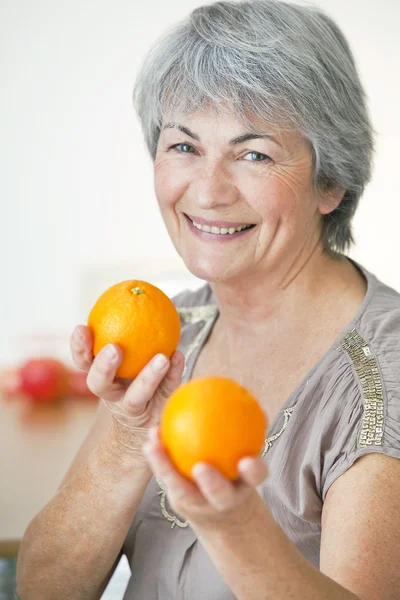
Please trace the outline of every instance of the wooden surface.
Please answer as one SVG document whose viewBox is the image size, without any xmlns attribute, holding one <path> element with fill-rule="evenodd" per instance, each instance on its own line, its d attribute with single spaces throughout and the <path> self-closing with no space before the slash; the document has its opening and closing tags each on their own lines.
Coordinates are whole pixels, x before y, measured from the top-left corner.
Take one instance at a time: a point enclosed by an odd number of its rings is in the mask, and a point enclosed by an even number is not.
<svg viewBox="0 0 400 600">
<path fill-rule="evenodd" d="M 19 402 L 0 398 L 0 438 L 2 445 L 0 464 L 0 544 L 18 543 L 31 519 L 53 496 L 74 456 L 92 424 L 97 406 L 97 400 L 83 399 L 69 399 L 57 405 L 32 409 Z"/>
<path fill-rule="evenodd" d="M 97 400 L 70 399 L 57 406 L 30 410 L 19 402 L 7 401 L 0 397 L 0 437 L 3 449 L 0 462 L 0 559 L 12 559 L 17 557 L 20 541 L 29 522 L 54 494 L 64 474 L 92 424 L 97 406 Z M 122 598 L 130 576 L 130 568 L 125 556 L 123 557 L 102 596 L 102 600 L 118 600 Z M 3 598 L 6 582 L 0 580 L 0 600 Z M 10 590 L 15 588 L 15 581 L 9 582 Z M 12 598 L 9 593 L 4 598 Z"/>
</svg>

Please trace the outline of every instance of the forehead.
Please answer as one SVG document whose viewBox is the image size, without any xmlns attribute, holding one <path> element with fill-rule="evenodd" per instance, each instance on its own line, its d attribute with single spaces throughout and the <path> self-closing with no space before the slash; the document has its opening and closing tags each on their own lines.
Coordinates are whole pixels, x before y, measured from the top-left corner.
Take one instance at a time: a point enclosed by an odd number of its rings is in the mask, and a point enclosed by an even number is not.
<svg viewBox="0 0 400 600">
<path fill-rule="evenodd" d="M 292 148 L 307 145 L 302 135 L 292 127 L 288 125 L 279 125 L 260 118 L 249 110 L 245 112 L 235 112 L 228 106 L 214 106 L 208 105 L 192 112 L 169 111 L 164 116 L 161 129 L 165 136 L 170 131 L 177 131 L 186 129 L 195 134 L 195 138 L 204 141 L 208 139 L 219 140 L 223 143 L 234 137 L 251 133 L 273 137 L 282 147 Z"/>
<path fill-rule="evenodd" d="M 257 131 L 263 130 L 267 133 L 278 133 L 278 128 L 265 120 L 258 118 L 248 110 L 244 111 L 234 111 L 225 101 L 215 105 L 208 101 L 202 107 L 190 112 L 174 111 L 166 111 L 163 117 L 163 126 L 168 123 L 184 123 L 188 125 L 193 124 L 197 124 L 205 127 L 209 125 L 213 127 L 221 125 L 221 126 L 235 128 L 245 128 L 247 132 L 252 130 Z"/>
</svg>

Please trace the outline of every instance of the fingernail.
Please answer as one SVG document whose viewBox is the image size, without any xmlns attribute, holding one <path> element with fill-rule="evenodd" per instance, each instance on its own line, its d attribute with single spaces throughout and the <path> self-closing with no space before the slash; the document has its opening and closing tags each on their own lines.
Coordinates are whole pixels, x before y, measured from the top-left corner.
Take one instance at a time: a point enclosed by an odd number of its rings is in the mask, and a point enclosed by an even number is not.
<svg viewBox="0 0 400 600">
<path fill-rule="evenodd" d="M 197 463 L 193 466 L 192 470 L 192 474 L 195 479 L 199 478 L 203 478 L 207 476 L 209 473 L 207 469 L 207 465 L 203 463 Z"/>
<path fill-rule="evenodd" d="M 163 369 L 167 364 L 168 362 L 167 358 L 164 355 L 160 354 L 153 359 L 153 366 L 155 370 L 159 371 Z"/>
<path fill-rule="evenodd" d="M 113 360 L 117 357 L 117 353 L 115 347 L 111 344 L 109 344 L 104 347 L 103 351 L 105 358 L 112 361 Z"/>
</svg>

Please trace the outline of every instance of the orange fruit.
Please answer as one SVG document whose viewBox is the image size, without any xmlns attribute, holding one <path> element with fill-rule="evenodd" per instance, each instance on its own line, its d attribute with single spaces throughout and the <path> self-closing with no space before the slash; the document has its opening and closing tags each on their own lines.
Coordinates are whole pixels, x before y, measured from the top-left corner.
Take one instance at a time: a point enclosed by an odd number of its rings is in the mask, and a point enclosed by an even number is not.
<svg viewBox="0 0 400 600">
<path fill-rule="evenodd" d="M 94 340 L 93 353 L 95 357 L 103 347 L 110 343 L 118 345 L 124 352 L 123 360 L 115 375 L 126 378 L 135 378 L 147 363 L 158 353 L 164 353 L 169 359 L 178 346 L 180 335 L 180 320 L 179 315 L 173 303 L 167 295 L 155 286 L 147 282 L 138 280 L 126 280 L 110 287 L 97 300 L 88 317 L 88 326 L 92 332 Z"/>
<path fill-rule="evenodd" d="M 176 389 L 168 400 L 161 415 L 160 436 L 168 454 L 177 470 L 193 481 L 192 468 L 198 462 L 205 462 L 219 470 L 227 478 L 234 481 L 239 475 L 237 464 L 244 456 L 258 456 L 263 448 L 267 427 L 267 417 L 258 402 L 249 391 L 231 379 L 222 377 L 206 377 L 189 381 Z"/>
</svg>

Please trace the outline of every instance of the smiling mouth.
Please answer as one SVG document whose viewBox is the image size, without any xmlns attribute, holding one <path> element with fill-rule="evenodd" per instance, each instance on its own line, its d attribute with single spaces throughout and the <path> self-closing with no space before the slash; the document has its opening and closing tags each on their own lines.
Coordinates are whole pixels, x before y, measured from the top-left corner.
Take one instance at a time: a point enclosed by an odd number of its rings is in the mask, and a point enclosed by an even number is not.
<svg viewBox="0 0 400 600">
<path fill-rule="evenodd" d="M 240 225 L 236 227 L 223 226 L 219 227 L 211 225 L 203 224 L 197 222 L 184 213 L 184 215 L 196 229 L 205 233 L 217 235 L 231 235 L 239 233 L 242 231 L 254 228 L 257 225 L 253 224 L 246 224 Z"/>
</svg>

